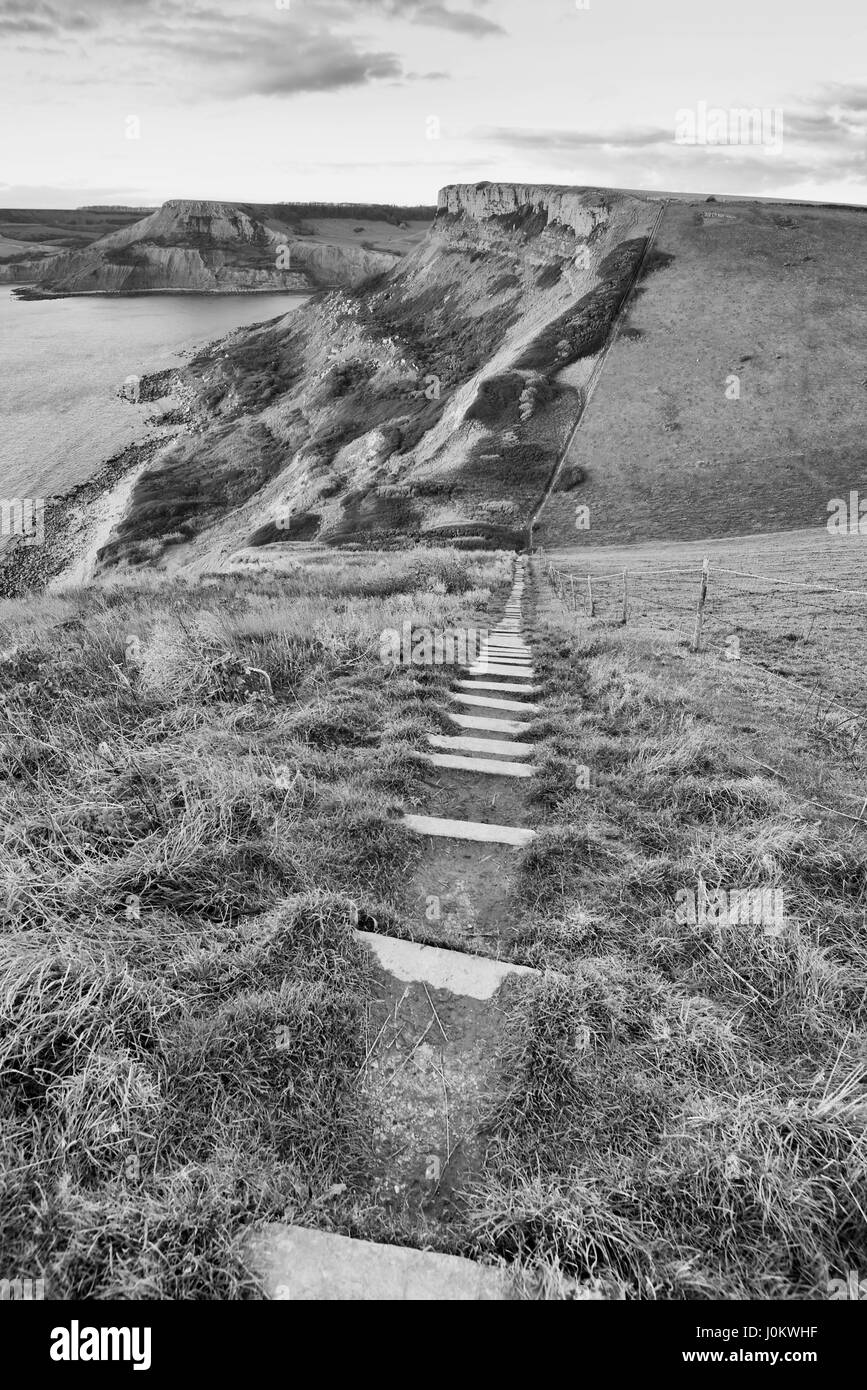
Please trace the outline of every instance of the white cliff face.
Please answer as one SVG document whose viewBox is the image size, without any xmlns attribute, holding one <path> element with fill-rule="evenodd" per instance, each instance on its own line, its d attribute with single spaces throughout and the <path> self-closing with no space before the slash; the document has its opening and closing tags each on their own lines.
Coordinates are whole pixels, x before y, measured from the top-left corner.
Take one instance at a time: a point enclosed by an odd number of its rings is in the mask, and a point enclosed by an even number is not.
<svg viewBox="0 0 867 1390">
<path fill-rule="evenodd" d="M 570 229 L 578 239 L 585 240 L 600 225 L 607 225 L 614 217 L 621 226 L 633 221 L 645 221 L 647 205 L 654 201 L 651 194 L 638 196 L 613 190 L 539 184 L 506 183 L 448 184 L 438 194 L 438 211 L 482 222 L 493 217 L 522 215 L 529 209 L 546 215 L 549 228 L 554 224 Z"/>
<path fill-rule="evenodd" d="M 449 185 L 443 188 L 438 195 L 438 209 L 455 216 L 462 216 L 481 221 L 491 217 L 520 214 L 529 208 L 547 214 L 548 223 L 558 222 L 571 228 L 577 237 L 586 238 L 606 215 L 612 195 L 590 190 L 531 184 L 499 183 Z"/>
</svg>

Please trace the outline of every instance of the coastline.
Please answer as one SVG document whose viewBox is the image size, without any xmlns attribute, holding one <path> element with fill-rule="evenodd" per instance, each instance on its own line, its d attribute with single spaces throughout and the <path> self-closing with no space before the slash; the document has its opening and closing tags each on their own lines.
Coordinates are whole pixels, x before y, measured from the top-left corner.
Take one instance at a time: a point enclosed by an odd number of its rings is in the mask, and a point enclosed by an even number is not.
<svg viewBox="0 0 867 1390">
<path fill-rule="evenodd" d="M 138 477 L 161 449 L 170 444 L 180 430 L 173 429 L 131 444 L 110 458 L 89 478 L 66 492 L 45 498 L 44 540 L 36 545 L 15 538 L 0 547 L 0 600 L 22 598 L 32 594 L 90 582 L 112 497 L 118 498 L 118 489 L 126 489 L 127 498 Z M 109 532 L 123 511 L 116 516 L 112 511 Z"/>
<path fill-rule="evenodd" d="M 12 299 L 21 302 L 34 302 L 72 298 L 107 298 L 112 299 L 160 296 L 236 297 L 248 295 L 284 295 L 291 298 L 309 297 L 319 291 L 340 288 L 336 285 L 328 286 L 286 288 L 282 286 L 273 286 L 250 288 L 237 287 L 230 289 L 166 288 L 128 290 L 54 291 L 35 289 L 28 285 L 11 283 Z"/>
</svg>

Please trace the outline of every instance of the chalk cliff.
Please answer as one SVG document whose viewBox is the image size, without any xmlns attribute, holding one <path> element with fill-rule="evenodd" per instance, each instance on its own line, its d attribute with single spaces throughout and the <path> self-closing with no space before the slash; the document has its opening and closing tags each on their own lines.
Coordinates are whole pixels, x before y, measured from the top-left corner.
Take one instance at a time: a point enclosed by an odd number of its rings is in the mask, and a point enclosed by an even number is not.
<svg viewBox="0 0 867 1390">
<path fill-rule="evenodd" d="M 151 215 L 74 252 L 59 255 L 33 271 L 37 294 L 125 293 L 155 290 L 234 292 L 257 290 L 296 290 L 303 293 L 326 286 L 354 286 L 395 266 L 402 250 L 376 249 L 353 243 L 347 229 L 359 215 L 352 208 L 336 209 L 330 234 L 291 214 L 291 204 L 281 211 L 264 206 L 172 199 Z"/>
</svg>

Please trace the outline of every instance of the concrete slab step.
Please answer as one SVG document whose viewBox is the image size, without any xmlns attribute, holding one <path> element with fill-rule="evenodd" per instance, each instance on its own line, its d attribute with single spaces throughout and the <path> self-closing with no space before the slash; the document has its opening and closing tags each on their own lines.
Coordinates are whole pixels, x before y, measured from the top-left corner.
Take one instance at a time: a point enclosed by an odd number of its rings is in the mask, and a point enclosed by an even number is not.
<svg viewBox="0 0 867 1390">
<path fill-rule="evenodd" d="M 529 684 L 503 680 L 499 681 L 491 681 L 483 679 L 468 680 L 456 680 L 455 685 L 461 690 L 471 691 L 486 690 L 493 692 L 518 693 L 526 693 L 531 694 L 540 692 L 543 687 Z M 521 707 L 537 708 L 537 706 L 526 705 Z"/>
<path fill-rule="evenodd" d="M 530 829 L 412 814 L 406 814 L 403 819 L 404 826 L 419 834 L 439 837 L 523 847 L 531 843 L 536 833 Z"/>
<path fill-rule="evenodd" d="M 517 713 L 525 713 L 532 714 L 538 712 L 542 707 L 534 703 L 500 698 L 492 695 L 472 695 L 460 691 L 450 692 L 451 698 L 463 704 L 481 709 L 502 710 Z M 489 683 L 480 682 L 478 688 L 489 687 L 493 690 L 501 689 L 506 690 L 521 690 L 523 687 L 506 685 L 498 687 Z M 461 683 L 466 685 L 471 689 L 471 683 Z"/>
<path fill-rule="evenodd" d="M 522 672 L 526 669 L 529 663 L 515 659 L 493 656 L 489 657 L 481 657 L 474 663 L 475 665 L 500 666 L 508 666 L 510 669 L 510 674 L 518 674 L 523 681 Z"/>
<path fill-rule="evenodd" d="M 433 766 L 485 775 L 519 778 L 528 778 L 537 774 L 539 768 L 523 762 L 512 762 L 446 753 L 425 754 L 425 761 Z"/>
<path fill-rule="evenodd" d="M 531 667 L 523 667 L 516 665 L 508 665 L 497 662 L 491 662 L 483 663 L 477 662 L 463 669 L 474 675 L 502 675 L 531 680 L 535 679 L 536 671 Z"/>
<path fill-rule="evenodd" d="M 514 976 L 537 976 L 539 972 L 527 967 L 450 949 L 425 945 L 399 938 L 356 930 L 354 936 L 369 947 L 383 968 L 403 983 L 422 983 L 436 989 L 445 989 L 456 995 L 482 1000 L 491 1000 L 505 979 Z"/>
<path fill-rule="evenodd" d="M 458 736 L 428 735 L 428 743 L 432 746 L 449 752 L 478 754 L 489 757 L 506 757 L 511 756 L 522 758 L 531 755 L 534 750 L 534 744 L 521 741 L 488 739 L 471 736 Z"/>
<path fill-rule="evenodd" d="M 496 648 L 482 647 L 476 659 L 479 663 L 488 662 L 499 664 L 516 664 L 525 666 L 532 664 L 532 657 L 530 651 L 523 651 L 510 648 Z"/>
<path fill-rule="evenodd" d="M 269 1299 L 292 1301 L 502 1301 L 510 1298 L 510 1281 L 507 1271 L 451 1255 L 381 1244 L 283 1223 L 270 1223 L 248 1237 L 243 1247 L 245 1258 L 262 1283 Z"/>
<path fill-rule="evenodd" d="M 449 713 L 448 718 L 460 727 L 505 734 L 519 734 L 524 731 L 524 727 L 520 721 L 509 719 L 500 719 L 489 717 L 479 717 L 461 714 Z"/>
</svg>

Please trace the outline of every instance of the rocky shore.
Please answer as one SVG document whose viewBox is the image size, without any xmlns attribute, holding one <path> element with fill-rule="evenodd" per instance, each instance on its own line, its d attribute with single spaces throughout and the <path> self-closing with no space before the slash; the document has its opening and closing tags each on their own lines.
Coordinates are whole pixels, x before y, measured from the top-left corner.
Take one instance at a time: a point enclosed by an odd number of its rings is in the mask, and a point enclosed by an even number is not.
<svg viewBox="0 0 867 1390">
<path fill-rule="evenodd" d="M 45 498 L 44 537 L 39 544 L 19 537 L 0 538 L 0 598 L 20 597 L 35 591 L 42 591 L 69 571 L 79 568 L 94 546 L 101 516 L 107 501 L 118 486 L 148 465 L 172 440 L 186 422 L 186 408 L 182 403 L 169 414 L 158 418 L 162 428 L 157 428 L 157 418 L 150 422 L 154 431 L 149 436 L 124 448 L 105 462 L 87 479 L 66 492 Z M 171 392 L 178 375 L 177 369 L 169 369 L 136 378 L 137 401 L 153 401 L 164 398 Z"/>
</svg>

